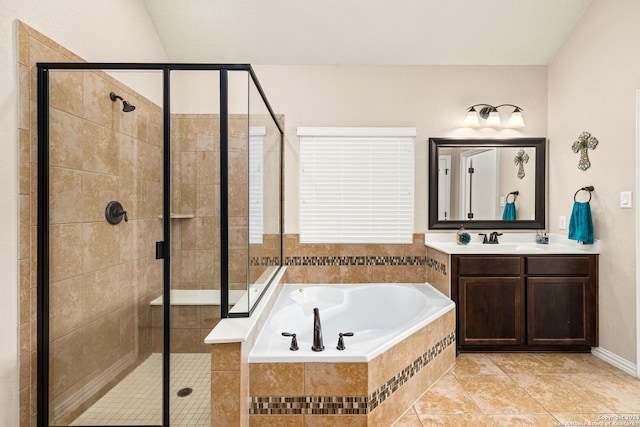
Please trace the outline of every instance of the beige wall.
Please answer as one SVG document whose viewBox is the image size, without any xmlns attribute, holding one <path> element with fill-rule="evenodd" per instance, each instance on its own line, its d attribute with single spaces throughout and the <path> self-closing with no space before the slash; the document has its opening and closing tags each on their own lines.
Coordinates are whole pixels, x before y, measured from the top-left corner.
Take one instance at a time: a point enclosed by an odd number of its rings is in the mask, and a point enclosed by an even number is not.
<svg viewBox="0 0 640 427">
<path fill-rule="evenodd" d="M 417 128 L 415 148 L 415 233 L 424 233 L 427 228 L 427 138 L 432 137 L 487 137 L 494 138 L 546 136 L 547 122 L 547 74 L 545 66 L 517 66 L 511 67 L 489 66 L 255 66 L 256 72 L 274 110 L 286 113 L 285 144 L 285 234 L 298 234 L 298 140 L 295 128 L 302 126 L 405 126 Z M 523 107 L 526 126 L 522 129 L 493 129 L 485 128 L 471 129 L 461 127 L 468 106 L 483 102 L 494 104 L 512 103 Z M 505 108 L 503 120 L 507 121 L 509 111 Z"/>
<path fill-rule="evenodd" d="M 636 53 L 640 42 L 640 2 L 633 0 L 595 0 L 559 51 L 549 67 L 549 198 L 550 202 L 549 223 L 552 232 L 567 233 L 557 228 L 559 215 L 570 216 L 575 190 L 588 184 L 595 187 L 591 204 L 596 238 L 602 241 L 602 253 L 600 260 L 600 346 L 633 363 L 636 361 L 635 266 L 635 209 L 620 209 L 619 204 L 620 191 L 635 191 L 636 101 L 636 90 L 640 88 L 640 56 Z M 592 166 L 584 172 L 577 168 L 579 156 L 571 151 L 571 145 L 583 131 L 588 131 L 600 141 L 598 147 L 589 153 Z M 634 202 L 638 204 L 637 191 Z"/>
</svg>

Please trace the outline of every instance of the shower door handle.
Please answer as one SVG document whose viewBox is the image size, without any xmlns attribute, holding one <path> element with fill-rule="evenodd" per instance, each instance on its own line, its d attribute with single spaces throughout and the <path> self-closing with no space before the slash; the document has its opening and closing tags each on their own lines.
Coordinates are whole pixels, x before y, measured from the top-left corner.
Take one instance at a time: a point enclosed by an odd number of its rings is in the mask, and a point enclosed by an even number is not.
<svg viewBox="0 0 640 427">
<path fill-rule="evenodd" d="M 156 243 L 156 253 L 155 258 L 158 259 L 163 259 L 165 258 L 164 253 L 164 241 L 159 241 L 157 242 Z"/>
</svg>

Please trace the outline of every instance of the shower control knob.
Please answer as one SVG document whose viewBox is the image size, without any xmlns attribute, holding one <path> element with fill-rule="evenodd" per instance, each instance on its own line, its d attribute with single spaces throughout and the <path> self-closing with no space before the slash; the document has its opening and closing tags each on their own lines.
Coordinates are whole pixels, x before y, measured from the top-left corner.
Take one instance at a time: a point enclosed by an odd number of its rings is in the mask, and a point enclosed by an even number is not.
<svg viewBox="0 0 640 427">
<path fill-rule="evenodd" d="M 291 351 L 296 351 L 299 349 L 297 341 L 296 334 L 295 333 L 281 332 L 282 336 L 289 337 L 291 337 L 292 338 L 290 348 Z"/>
<path fill-rule="evenodd" d="M 112 201 L 107 204 L 105 211 L 105 217 L 108 222 L 113 225 L 119 224 L 123 219 L 128 223 L 128 218 L 127 213 L 119 202 L 115 201 Z"/>
<path fill-rule="evenodd" d="M 344 341 L 343 337 L 347 336 L 348 337 L 354 336 L 354 333 L 352 332 L 347 332 L 343 333 L 339 333 L 339 338 L 338 343 L 336 348 L 341 351 L 345 349 Z"/>
</svg>

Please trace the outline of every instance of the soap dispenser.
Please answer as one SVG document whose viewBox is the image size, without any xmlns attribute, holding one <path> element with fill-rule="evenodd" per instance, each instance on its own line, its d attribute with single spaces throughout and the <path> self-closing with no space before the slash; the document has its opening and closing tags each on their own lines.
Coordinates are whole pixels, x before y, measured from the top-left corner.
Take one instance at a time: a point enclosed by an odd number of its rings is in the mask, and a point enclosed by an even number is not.
<svg viewBox="0 0 640 427">
<path fill-rule="evenodd" d="M 469 233 L 465 231 L 464 227 L 461 225 L 459 229 L 456 234 L 456 243 L 460 245 L 465 245 L 469 243 L 470 241 L 470 237 Z"/>
</svg>

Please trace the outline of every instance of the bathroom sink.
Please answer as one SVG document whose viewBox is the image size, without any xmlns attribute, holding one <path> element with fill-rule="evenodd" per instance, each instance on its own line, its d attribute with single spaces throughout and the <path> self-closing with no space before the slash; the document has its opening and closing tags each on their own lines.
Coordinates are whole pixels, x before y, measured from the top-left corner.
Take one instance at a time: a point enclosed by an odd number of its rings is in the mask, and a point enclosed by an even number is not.
<svg viewBox="0 0 640 427">
<path fill-rule="evenodd" d="M 545 248 L 538 244 L 517 244 L 515 250 L 518 251 L 541 251 L 545 250 Z"/>
<path fill-rule="evenodd" d="M 475 243 L 476 242 L 465 245 L 458 245 L 454 243 L 456 249 L 463 252 L 480 253 L 508 253 L 513 252 L 517 250 L 518 245 L 509 243 L 505 244 L 489 244 Z"/>
<path fill-rule="evenodd" d="M 474 234 L 471 236 L 473 241 L 466 245 L 458 245 L 455 240 L 456 234 L 434 233 L 425 235 L 425 245 L 438 251 L 450 254 L 511 254 L 519 256 L 557 254 L 599 254 L 599 244 L 583 245 L 577 242 L 568 240 L 566 236 L 552 235 L 548 244 L 540 244 L 535 241 L 535 235 L 531 233 L 506 233 L 499 237 L 500 244 L 483 244 L 482 239 Z"/>
<path fill-rule="evenodd" d="M 483 254 L 487 253 L 496 254 L 519 254 L 544 251 L 546 249 L 534 243 L 511 243 L 485 244 L 478 242 L 473 242 L 466 245 L 459 245 L 455 243 L 443 243 L 433 246 L 441 246 L 446 252 L 453 253 L 458 253 Z"/>
</svg>

